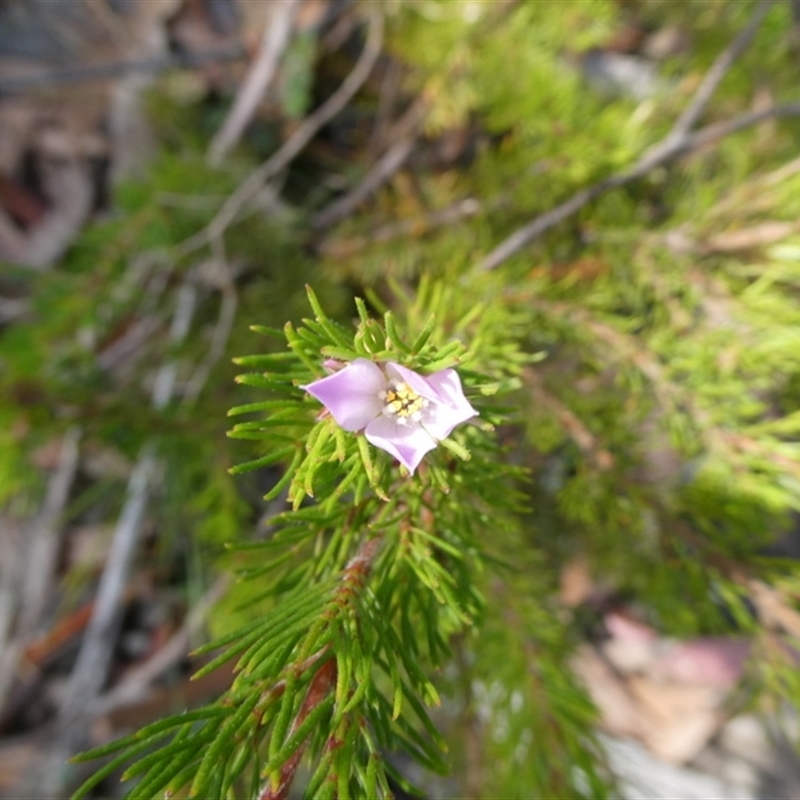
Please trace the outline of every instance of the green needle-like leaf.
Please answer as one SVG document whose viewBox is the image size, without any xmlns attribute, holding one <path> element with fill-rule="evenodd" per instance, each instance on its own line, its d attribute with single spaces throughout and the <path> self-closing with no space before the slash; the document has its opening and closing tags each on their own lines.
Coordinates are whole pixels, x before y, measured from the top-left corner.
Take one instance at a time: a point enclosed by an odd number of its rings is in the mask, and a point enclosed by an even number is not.
<svg viewBox="0 0 800 800">
<path fill-rule="evenodd" d="M 259 699 L 258 693 L 252 691 L 237 700 L 238 706 L 236 710 L 220 728 L 215 738 L 206 749 L 192 784 L 191 793 L 196 796 L 213 796 L 208 793 L 210 781 L 215 770 L 218 770 L 220 761 L 225 759 L 225 755 L 232 751 L 236 736 L 240 736 L 245 723 L 252 714 Z M 253 725 L 257 722 L 253 718 L 249 724 Z"/>
</svg>

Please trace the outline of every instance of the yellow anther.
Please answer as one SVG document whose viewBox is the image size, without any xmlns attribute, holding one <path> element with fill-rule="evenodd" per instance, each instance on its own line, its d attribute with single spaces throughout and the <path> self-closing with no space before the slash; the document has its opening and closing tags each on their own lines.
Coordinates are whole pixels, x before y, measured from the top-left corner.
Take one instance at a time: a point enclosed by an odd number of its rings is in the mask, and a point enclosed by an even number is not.
<svg viewBox="0 0 800 800">
<path fill-rule="evenodd" d="M 383 413 L 388 416 L 396 416 L 404 420 L 409 417 L 419 419 L 419 412 L 428 405 L 428 401 L 420 395 L 404 382 L 398 382 L 393 387 L 386 390 L 384 398 L 385 402 Z"/>
</svg>

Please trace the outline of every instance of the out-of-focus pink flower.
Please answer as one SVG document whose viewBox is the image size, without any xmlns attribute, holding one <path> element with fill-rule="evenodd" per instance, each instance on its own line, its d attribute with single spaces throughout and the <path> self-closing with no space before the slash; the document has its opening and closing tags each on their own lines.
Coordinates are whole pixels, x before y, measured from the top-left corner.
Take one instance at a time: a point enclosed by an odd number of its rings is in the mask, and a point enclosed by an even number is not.
<svg viewBox="0 0 800 800">
<path fill-rule="evenodd" d="M 363 431 L 368 441 L 391 454 L 413 474 L 425 454 L 435 448 L 440 441 L 448 436 L 457 425 L 473 417 L 478 413 L 465 398 L 458 374 L 452 368 L 424 376 L 394 362 L 378 364 L 360 357 L 333 374 L 302 387 L 325 406 L 338 424 L 346 431 Z"/>
</svg>

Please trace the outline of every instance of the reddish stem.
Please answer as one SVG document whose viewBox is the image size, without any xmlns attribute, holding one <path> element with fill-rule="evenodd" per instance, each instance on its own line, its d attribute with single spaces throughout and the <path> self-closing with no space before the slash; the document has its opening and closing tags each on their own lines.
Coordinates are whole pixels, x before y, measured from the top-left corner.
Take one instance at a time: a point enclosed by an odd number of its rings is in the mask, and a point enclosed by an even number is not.
<svg viewBox="0 0 800 800">
<path fill-rule="evenodd" d="M 344 568 L 341 584 L 336 593 L 336 601 L 338 605 L 345 606 L 353 595 L 361 590 L 371 570 L 373 562 L 379 551 L 382 539 L 379 535 L 363 542 L 357 552 Z M 334 656 L 324 662 L 312 679 L 301 707 L 291 726 L 289 737 L 299 728 L 311 712 L 322 703 L 335 687 L 337 679 L 337 663 Z M 277 786 L 268 778 L 258 796 L 258 800 L 286 800 L 288 793 L 307 744 L 307 739 L 281 767 Z M 312 659 L 316 660 L 327 648 L 323 649 L 303 663 L 302 672 L 309 666 L 308 662 Z"/>
<path fill-rule="evenodd" d="M 322 665 L 312 679 L 302 705 L 292 725 L 289 734 L 289 738 L 305 720 L 314 708 L 324 701 L 327 696 L 335 686 L 337 677 L 337 667 L 335 658 L 331 658 Z M 269 778 L 259 794 L 258 800 L 286 800 L 292 782 L 307 744 L 307 739 L 290 757 L 281 767 L 278 785 L 274 786 Z"/>
</svg>

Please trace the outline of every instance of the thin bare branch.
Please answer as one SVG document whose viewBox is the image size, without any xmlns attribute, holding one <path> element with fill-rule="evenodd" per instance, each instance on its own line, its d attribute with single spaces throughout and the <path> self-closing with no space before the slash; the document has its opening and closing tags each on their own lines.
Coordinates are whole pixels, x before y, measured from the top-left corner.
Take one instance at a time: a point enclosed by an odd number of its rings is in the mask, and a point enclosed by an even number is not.
<svg viewBox="0 0 800 800">
<path fill-rule="evenodd" d="M 510 235 L 491 251 L 478 266 L 478 271 L 489 271 L 497 267 L 540 236 L 574 214 L 590 202 L 610 190 L 627 182 L 625 173 L 620 173 L 581 190 L 567 200 L 536 218 Z"/>
<path fill-rule="evenodd" d="M 370 13 L 367 40 L 363 51 L 354 68 L 334 94 L 303 121 L 294 133 L 276 152 L 249 175 L 229 197 L 209 224 L 176 248 L 175 255 L 182 258 L 221 237 L 230 224 L 238 218 L 247 204 L 252 202 L 260 193 L 266 184 L 280 173 L 307 145 L 325 124 L 343 109 L 365 82 L 372 70 L 381 52 L 383 37 L 383 14 L 378 4 L 370 4 L 368 8 Z"/>
<path fill-rule="evenodd" d="M 105 682 L 120 619 L 121 601 L 129 574 L 148 499 L 148 481 L 156 465 L 154 449 L 149 445 L 140 457 L 130 477 L 126 501 L 113 534 L 110 554 L 100 582 L 92 617 L 88 627 L 73 671 L 66 702 L 62 709 L 61 719 L 70 724 L 83 717 Z"/>
<path fill-rule="evenodd" d="M 443 209 L 409 219 L 405 219 L 383 225 L 375 229 L 370 235 L 345 239 L 330 239 L 323 241 L 318 250 L 323 255 L 333 257 L 349 257 L 374 244 L 386 242 L 414 234 L 419 236 L 434 230 L 474 216 L 487 209 L 476 199 L 470 197 L 459 200 Z"/>
<path fill-rule="evenodd" d="M 67 687 L 66 698 L 59 712 L 57 733 L 41 775 L 31 777 L 31 789 L 38 798 L 55 798 L 62 796 L 68 777 L 63 762 L 84 745 L 96 700 L 105 684 L 121 619 L 125 588 L 131 569 L 149 498 L 149 482 L 158 465 L 154 444 L 148 443 L 144 447 L 130 476 L 125 503 L 112 536 L 110 551 L 100 582 L 92 614 Z M 188 333 L 197 297 L 197 289 L 187 282 L 179 289 L 169 337 L 174 345 L 183 341 Z M 152 392 L 153 408 L 163 409 L 172 397 L 175 381 L 175 364 L 169 361 L 158 370 Z"/>
<path fill-rule="evenodd" d="M 537 370 L 526 368 L 523 372 L 523 376 L 526 383 L 531 389 L 536 402 L 551 412 L 561 425 L 564 430 L 581 451 L 590 459 L 599 470 L 606 471 L 612 468 L 615 462 L 613 457 L 609 451 L 601 446 L 597 437 L 579 417 L 546 389 L 540 375 Z"/>
<path fill-rule="evenodd" d="M 387 223 L 376 228 L 366 235 L 346 238 L 333 238 L 322 241 L 318 246 L 317 251 L 326 256 L 336 258 L 348 258 L 373 245 L 409 236 L 421 237 L 435 230 L 481 214 L 487 215 L 510 206 L 511 189 L 507 189 L 494 197 L 482 202 L 472 197 L 463 198 L 443 208 L 409 218 Z M 541 174 L 547 170 L 547 164 L 543 162 L 528 170 L 528 174 Z"/>
<path fill-rule="evenodd" d="M 132 323 L 125 333 L 97 354 L 97 365 L 104 370 L 108 370 L 118 365 L 126 359 L 136 355 L 143 355 L 143 343 L 161 326 L 162 320 L 154 315 L 141 318 Z"/>
<path fill-rule="evenodd" d="M 110 553 L 102 575 L 92 615 L 68 684 L 65 700 L 59 712 L 57 732 L 40 774 L 29 776 L 29 793 L 46 800 L 63 797 L 68 775 L 65 765 L 66 760 L 85 745 L 92 706 L 106 679 L 121 618 L 122 601 L 148 499 L 148 481 L 156 465 L 156 458 L 152 446 L 147 446 L 135 466 L 129 481 L 126 501 L 113 534 Z"/>
<path fill-rule="evenodd" d="M 148 443 L 142 452 L 129 480 L 127 498 L 113 535 L 109 557 L 99 586 L 93 615 L 88 627 L 73 673 L 68 700 L 63 710 L 64 718 L 75 712 L 84 713 L 101 689 L 105 679 L 119 620 L 120 606 L 148 500 L 148 479 L 156 468 L 157 462 L 153 446 Z M 188 332 L 196 301 L 197 289 L 185 283 L 179 290 L 170 335 L 172 342 L 176 344 L 184 340 Z M 152 392 L 152 402 L 155 409 L 162 410 L 172 397 L 175 380 L 175 364 L 168 361 L 158 370 Z"/>
<path fill-rule="evenodd" d="M 197 288 L 185 282 L 179 289 L 170 334 L 171 341 L 175 344 L 182 342 L 187 336 L 197 300 Z M 175 362 L 169 361 L 162 366 L 157 373 L 152 392 L 153 407 L 157 410 L 163 410 L 172 398 L 175 383 L 176 367 Z"/>
<path fill-rule="evenodd" d="M 49 481 L 43 505 L 30 531 L 25 578 L 23 583 L 19 625 L 19 633 L 24 636 L 33 631 L 39 622 L 53 584 L 60 542 L 59 533 L 61 519 L 78 466 L 81 431 L 78 426 L 68 429 L 63 440 L 57 466 Z"/>
<path fill-rule="evenodd" d="M 617 188 L 642 177 L 656 167 L 665 165 L 676 158 L 707 143 L 770 118 L 800 114 L 800 103 L 791 103 L 741 115 L 731 120 L 710 125 L 694 134 L 689 134 L 689 128 L 696 123 L 712 94 L 732 64 L 750 42 L 758 26 L 774 0 L 762 0 L 748 26 L 716 61 L 686 109 L 667 136 L 646 151 L 630 169 L 612 175 L 579 191 L 567 200 L 518 229 L 492 250 L 477 267 L 477 271 L 489 271 L 497 267 L 547 231 L 551 229 L 609 190 Z"/>
<path fill-rule="evenodd" d="M 708 125 L 687 138 L 683 150 L 690 151 L 695 150 L 712 143 L 727 136 L 771 119 L 800 116 L 800 101 L 768 107 L 760 110 L 742 114 L 730 119 Z"/>
<path fill-rule="evenodd" d="M 415 138 L 408 138 L 394 144 L 378 161 L 359 184 L 352 190 L 332 203 L 312 218 L 312 227 L 318 229 L 326 229 L 348 217 L 353 211 L 382 185 L 388 181 L 403 165 L 411 154 L 415 142 Z"/>
<path fill-rule="evenodd" d="M 683 138 L 695 127 L 713 94 L 731 67 L 749 46 L 762 22 L 775 0 L 761 0 L 749 23 L 718 57 L 708 71 L 689 104 L 672 127 L 669 137 Z"/>
<path fill-rule="evenodd" d="M 193 373 L 183 393 L 183 405 L 190 405 L 194 403 L 205 385 L 214 367 L 223 355 L 233 326 L 238 305 L 238 295 L 233 282 L 222 289 L 222 297 L 219 315 L 214 331 L 210 348 L 206 357 Z"/>
<path fill-rule="evenodd" d="M 219 577 L 197 603 L 193 605 L 183 624 L 158 651 L 145 661 L 129 671 L 118 685 L 98 698 L 92 711 L 95 716 L 113 711 L 118 708 L 139 702 L 145 697 L 153 682 L 185 657 L 193 639 L 204 623 L 210 611 L 224 595 L 230 583 L 230 576 Z"/>
<path fill-rule="evenodd" d="M 329 228 L 349 216 L 356 208 L 394 175 L 401 168 L 413 151 L 417 136 L 417 129 L 424 116 L 426 105 L 420 102 L 414 104 L 398 124 L 397 128 L 410 129 L 407 133 L 391 146 L 352 190 L 332 203 L 312 218 L 312 227 L 319 229 Z"/>
<path fill-rule="evenodd" d="M 22 571 L 22 544 L 24 533 L 21 521 L 4 512 L 0 516 L 0 717 L 6 712 L 7 701 L 16 676 L 16 671 L 23 648 L 21 640 L 12 637 L 19 604 L 20 586 L 19 577 Z"/>
<path fill-rule="evenodd" d="M 566 201 L 536 218 L 510 235 L 485 257 L 477 267 L 478 271 L 491 271 L 543 234 L 571 216 L 590 202 L 608 191 L 639 179 L 658 166 L 663 166 L 677 158 L 727 136 L 772 118 L 800 116 L 800 101 L 797 101 L 743 114 L 728 120 L 712 124 L 679 140 L 664 140 L 655 147 L 647 151 L 631 169 L 613 175 L 579 191 Z"/>
<path fill-rule="evenodd" d="M 223 124 L 212 140 L 208 152 L 208 163 L 216 167 L 237 143 L 254 114 L 258 105 L 274 80 L 281 59 L 288 45 L 300 0 L 286 0 L 272 4 L 263 32 L 259 51 L 238 91 L 235 101 Z"/>
</svg>

